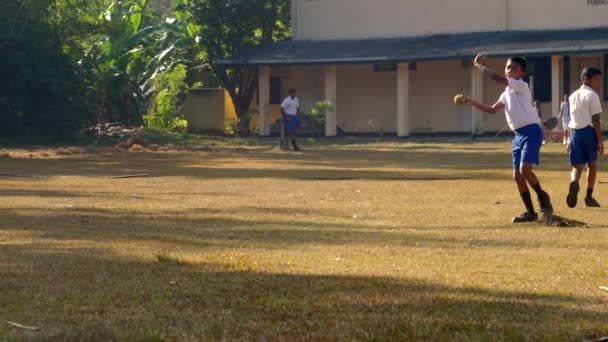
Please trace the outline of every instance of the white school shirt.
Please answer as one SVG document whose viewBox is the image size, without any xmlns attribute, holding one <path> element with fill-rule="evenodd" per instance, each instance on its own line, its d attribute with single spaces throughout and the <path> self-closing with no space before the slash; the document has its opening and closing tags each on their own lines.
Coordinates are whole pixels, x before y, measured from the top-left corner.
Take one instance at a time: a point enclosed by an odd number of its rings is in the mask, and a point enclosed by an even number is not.
<svg viewBox="0 0 608 342">
<path fill-rule="evenodd" d="M 592 116 L 602 112 L 600 97 L 593 89 L 586 85 L 583 85 L 570 96 L 570 108 L 571 120 L 569 124 L 569 128 L 574 129 L 582 129 L 592 125 Z"/>
<path fill-rule="evenodd" d="M 299 101 L 297 97 L 291 98 L 289 95 L 288 97 L 284 99 L 281 105 L 286 114 L 291 115 L 297 115 L 298 110 L 299 106 Z"/>
<path fill-rule="evenodd" d="M 507 77 L 508 85 L 498 101 L 505 105 L 505 114 L 509 127 L 514 131 L 520 128 L 533 124 L 540 124 L 540 119 L 538 113 L 532 104 L 532 95 L 529 87 L 527 83 L 521 79 L 518 80 Z"/>
</svg>

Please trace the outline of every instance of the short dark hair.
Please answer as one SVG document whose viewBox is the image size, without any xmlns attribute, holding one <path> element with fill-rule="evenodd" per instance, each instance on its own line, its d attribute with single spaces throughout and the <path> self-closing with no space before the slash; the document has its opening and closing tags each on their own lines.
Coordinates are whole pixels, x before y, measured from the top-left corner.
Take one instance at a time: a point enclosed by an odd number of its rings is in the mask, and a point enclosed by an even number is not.
<svg viewBox="0 0 608 342">
<path fill-rule="evenodd" d="M 527 71 L 527 62 L 525 58 L 523 57 L 517 56 L 513 56 L 509 58 L 510 61 L 516 63 L 521 66 L 522 70 L 523 71 Z"/>
<path fill-rule="evenodd" d="M 296 92 L 296 89 L 292 88 L 289 88 L 288 93 L 289 94 Z"/>
<path fill-rule="evenodd" d="M 582 81 L 590 80 L 594 77 L 600 75 L 602 75 L 602 73 L 599 69 L 592 67 L 587 67 L 583 69 L 581 76 Z"/>
</svg>

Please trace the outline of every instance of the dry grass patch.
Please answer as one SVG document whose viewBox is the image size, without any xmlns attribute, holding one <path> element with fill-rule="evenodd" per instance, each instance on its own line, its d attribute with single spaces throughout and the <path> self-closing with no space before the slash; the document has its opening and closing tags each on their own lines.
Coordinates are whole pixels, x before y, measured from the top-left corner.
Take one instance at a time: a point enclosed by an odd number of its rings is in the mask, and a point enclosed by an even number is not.
<svg viewBox="0 0 608 342">
<path fill-rule="evenodd" d="M 157 262 L 173 265 L 181 266 L 185 266 L 192 265 L 187 261 L 182 258 L 182 257 L 170 254 L 164 254 L 160 253 L 162 254 L 156 254 L 155 258 L 159 261 Z"/>
<path fill-rule="evenodd" d="M 389 143 L 385 144 L 309 147 L 304 154 L 290 154 L 267 148 L 215 147 L 209 150 L 162 153 L 133 153 L 110 150 L 55 158 L 1 159 L 0 174 L 36 174 L 47 178 L 0 178 L 0 340 L 250 340 L 254 339 L 287 340 L 581 340 L 586 337 L 608 335 L 608 295 L 598 287 L 608 285 L 607 210 L 566 209 L 568 166 L 560 144 L 545 147 L 539 177 L 554 199 L 557 215 L 588 224 L 582 228 L 547 227 L 537 224 L 514 226 L 508 222 L 523 209 L 510 176 L 509 143 L 443 144 Z M 108 179 L 119 174 L 151 174 L 148 178 Z M 8 321 L 41 328 L 35 332 L 17 328 L 3 322 Z M 603 184 L 596 189 L 600 202 L 608 204 Z"/>
</svg>

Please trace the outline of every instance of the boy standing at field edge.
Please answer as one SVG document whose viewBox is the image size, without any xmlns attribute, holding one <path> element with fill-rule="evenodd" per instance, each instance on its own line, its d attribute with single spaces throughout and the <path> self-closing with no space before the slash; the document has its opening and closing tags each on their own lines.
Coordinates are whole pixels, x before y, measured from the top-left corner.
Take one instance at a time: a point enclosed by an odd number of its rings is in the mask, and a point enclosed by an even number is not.
<svg viewBox="0 0 608 342">
<path fill-rule="evenodd" d="M 584 68 L 581 77 L 583 84 L 579 89 L 570 96 L 569 100 L 571 112 L 569 127 L 571 131 L 571 138 L 569 146 L 570 162 L 573 168 L 571 175 L 571 181 L 567 198 L 567 205 L 571 208 L 576 207 L 578 194 L 580 190 L 579 182 L 584 168 L 588 166 L 587 179 L 588 185 L 585 200 L 585 207 L 599 208 L 600 204 L 592 197 L 597 174 L 597 162 L 598 156 L 604 153 L 603 135 L 600 117 L 602 110 L 600 98 L 598 94 L 601 86 L 602 72 L 594 67 Z"/>
<path fill-rule="evenodd" d="M 544 215 L 549 216 L 553 214 L 553 208 L 548 194 L 543 190 L 537 177 L 533 171 L 533 164 L 540 165 L 540 151 L 543 140 L 543 132 L 540 126 L 540 119 L 532 104 L 532 96 L 529 86 L 523 79 L 526 73 L 527 63 L 523 57 L 512 57 L 508 59 L 505 69 L 506 76 L 500 75 L 493 70 L 486 66 L 487 57 L 485 53 L 480 53 L 475 57 L 474 65 L 493 80 L 507 87 L 498 100 L 493 106 L 485 105 L 467 97 L 463 99 L 464 103 L 475 107 L 486 113 L 493 114 L 504 109 L 507 121 L 510 127 L 515 133 L 512 144 L 513 168 L 513 176 L 527 211 L 513 219 L 512 223 L 520 223 L 538 221 L 538 215 L 535 211 L 530 192 L 528 188 L 528 184 L 533 188 L 537 195 L 541 210 Z"/>
</svg>

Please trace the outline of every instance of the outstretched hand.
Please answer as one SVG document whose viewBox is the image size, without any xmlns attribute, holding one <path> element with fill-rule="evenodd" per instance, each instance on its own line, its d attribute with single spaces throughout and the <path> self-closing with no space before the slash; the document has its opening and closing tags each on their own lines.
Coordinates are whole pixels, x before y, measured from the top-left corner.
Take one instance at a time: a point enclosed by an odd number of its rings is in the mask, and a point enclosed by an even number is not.
<svg viewBox="0 0 608 342">
<path fill-rule="evenodd" d="M 469 105 L 473 105 L 475 101 L 471 98 L 466 96 L 464 96 L 462 100 L 462 104 Z"/>
<path fill-rule="evenodd" d="M 486 65 L 487 55 L 485 52 L 481 52 L 479 53 L 478 53 L 474 60 L 474 65 Z"/>
</svg>

